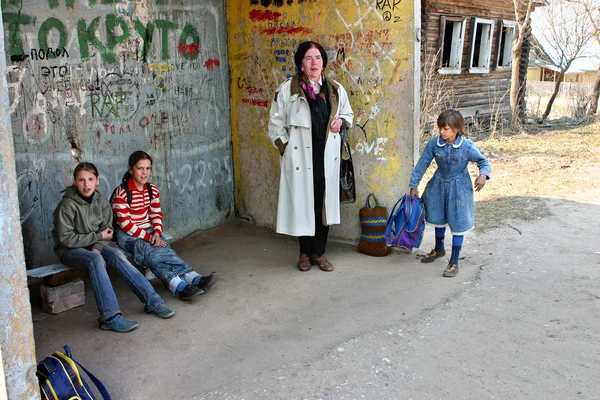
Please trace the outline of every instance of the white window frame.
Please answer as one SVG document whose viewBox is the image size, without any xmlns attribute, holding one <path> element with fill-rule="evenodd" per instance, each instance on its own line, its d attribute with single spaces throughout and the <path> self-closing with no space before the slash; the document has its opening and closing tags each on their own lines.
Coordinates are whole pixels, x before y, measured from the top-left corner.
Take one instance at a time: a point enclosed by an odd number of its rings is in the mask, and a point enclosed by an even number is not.
<svg viewBox="0 0 600 400">
<path fill-rule="evenodd" d="M 464 43 L 464 39 L 467 20 L 462 18 L 454 18 L 441 16 L 440 21 L 440 43 L 439 47 L 440 57 L 440 66 L 438 69 L 438 74 L 460 74 L 462 70 L 462 62 Z M 453 27 L 450 52 L 450 66 L 446 67 L 442 67 L 442 59 L 444 50 L 445 34 L 445 29 L 448 22 L 453 23 Z"/>
<path fill-rule="evenodd" d="M 489 73 L 490 70 L 491 54 L 494 32 L 494 21 L 480 18 L 475 18 L 472 23 L 471 38 L 471 44 L 468 69 L 469 73 Z M 478 44 L 479 48 L 479 66 L 473 66 L 473 57 L 475 52 L 476 42 L 477 28 L 480 24 L 485 26 L 482 29 L 482 37 Z"/>
<path fill-rule="evenodd" d="M 497 68 L 500 69 L 504 69 L 511 68 L 513 43 L 516 31 L 516 21 L 501 20 L 500 24 L 498 45 Z M 501 64 L 500 62 L 501 54 L 504 62 Z M 504 44 L 503 54 L 499 53 L 503 47 Z M 505 34 L 505 29 L 507 30 L 506 35 Z"/>
</svg>

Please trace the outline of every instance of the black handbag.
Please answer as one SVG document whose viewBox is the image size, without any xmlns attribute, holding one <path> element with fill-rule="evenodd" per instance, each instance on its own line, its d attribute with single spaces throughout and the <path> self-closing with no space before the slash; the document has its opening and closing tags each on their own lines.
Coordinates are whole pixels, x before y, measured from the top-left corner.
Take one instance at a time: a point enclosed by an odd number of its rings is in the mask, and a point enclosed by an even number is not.
<svg viewBox="0 0 600 400">
<path fill-rule="evenodd" d="M 340 131 L 341 143 L 341 151 L 340 174 L 340 204 L 354 203 L 356 200 L 356 193 L 354 171 L 351 154 L 347 130 L 345 125 L 343 123 Z"/>
</svg>

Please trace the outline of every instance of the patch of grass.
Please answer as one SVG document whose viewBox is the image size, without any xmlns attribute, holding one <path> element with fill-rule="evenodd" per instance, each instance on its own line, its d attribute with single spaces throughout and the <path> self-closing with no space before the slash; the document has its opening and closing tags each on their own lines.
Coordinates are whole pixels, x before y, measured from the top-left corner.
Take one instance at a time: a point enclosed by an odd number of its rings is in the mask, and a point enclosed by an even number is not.
<svg viewBox="0 0 600 400">
<path fill-rule="evenodd" d="M 477 201 L 475 205 L 475 225 L 477 231 L 482 231 L 493 228 L 504 226 L 510 220 L 534 220 L 552 215 L 550 209 L 543 198 L 531 197 L 518 197 L 512 196 L 510 197 L 499 197 L 483 201 Z"/>
<path fill-rule="evenodd" d="M 558 180 L 558 187 L 565 191 L 578 190 L 583 178 L 600 166 L 600 123 L 567 130 L 542 131 L 533 135 L 525 134 L 493 140 L 488 140 L 477 142 L 478 147 L 487 155 L 494 169 L 493 176 L 498 177 L 497 182 L 490 181 L 492 190 L 487 192 L 489 196 L 499 197 L 508 192 L 509 195 L 542 195 L 556 197 L 560 197 L 560 192 L 556 192 Z M 586 183 L 598 184 L 591 179 Z M 518 193 L 514 193 L 516 185 Z"/>
<path fill-rule="evenodd" d="M 600 166 L 600 122 L 595 121 L 585 124 L 574 124 L 568 120 L 551 120 L 544 126 L 535 125 L 517 134 L 505 135 L 497 139 L 477 140 L 476 145 L 489 160 L 492 166 L 492 176 L 481 191 L 475 193 L 476 209 L 475 223 L 478 230 L 500 226 L 510 219 L 530 220 L 550 216 L 550 211 L 544 198 L 559 198 L 572 200 L 575 194 L 585 191 L 600 190 L 600 180 L 596 179 Z M 420 193 L 424 190 L 425 185 L 436 169 L 433 162 L 421 182 Z M 476 165 L 472 164 L 468 167 L 473 181 L 478 173 Z"/>
<path fill-rule="evenodd" d="M 570 199 L 573 194 L 585 190 L 600 190 L 600 183 L 596 178 L 600 164 L 600 123 L 596 122 L 589 124 L 565 129 L 565 121 L 560 120 L 553 123 L 553 129 L 549 129 L 492 140 L 478 141 L 477 145 L 488 158 L 493 167 L 492 178 L 480 193 L 476 193 L 476 225 L 497 225 L 498 221 L 510 219 L 526 219 L 547 215 L 548 209 L 544 206 L 543 199 L 550 197 Z M 477 167 L 472 167 L 471 172 L 474 177 L 477 173 Z"/>
</svg>

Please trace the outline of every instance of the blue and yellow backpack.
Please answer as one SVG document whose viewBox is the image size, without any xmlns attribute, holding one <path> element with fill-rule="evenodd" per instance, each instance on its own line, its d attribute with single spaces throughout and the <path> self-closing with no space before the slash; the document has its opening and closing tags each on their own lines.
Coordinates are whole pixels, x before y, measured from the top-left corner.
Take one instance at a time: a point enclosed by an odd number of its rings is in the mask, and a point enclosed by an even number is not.
<svg viewBox="0 0 600 400">
<path fill-rule="evenodd" d="M 71 351 L 68 345 L 64 346 L 65 353 L 55 352 L 50 356 L 45 358 L 38 364 L 36 374 L 39 380 L 41 396 L 42 400 L 97 400 L 89 386 L 80 372 L 79 368 L 86 372 L 89 377 L 93 381 L 104 400 L 111 400 L 110 396 L 102 382 L 75 360 L 71 356 Z"/>
</svg>

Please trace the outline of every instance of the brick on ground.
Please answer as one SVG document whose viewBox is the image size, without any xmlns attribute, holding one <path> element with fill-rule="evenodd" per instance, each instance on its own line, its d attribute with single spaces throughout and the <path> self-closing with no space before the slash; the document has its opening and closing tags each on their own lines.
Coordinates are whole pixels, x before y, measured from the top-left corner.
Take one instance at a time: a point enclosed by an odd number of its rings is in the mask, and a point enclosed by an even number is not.
<svg viewBox="0 0 600 400">
<path fill-rule="evenodd" d="M 85 304 L 84 282 L 78 278 L 63 285 L 53 287 L 44 285 L 40 286 L 40 292 L 42 300 L 42 307 L 45 312 L 52 314 L 56 314 Z"/>
</svg>

